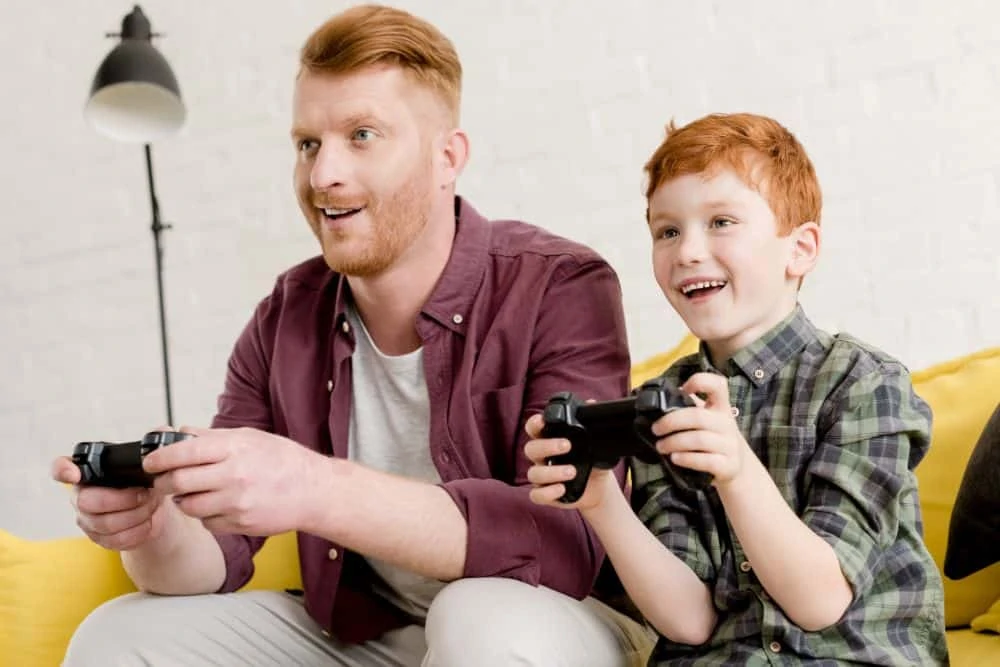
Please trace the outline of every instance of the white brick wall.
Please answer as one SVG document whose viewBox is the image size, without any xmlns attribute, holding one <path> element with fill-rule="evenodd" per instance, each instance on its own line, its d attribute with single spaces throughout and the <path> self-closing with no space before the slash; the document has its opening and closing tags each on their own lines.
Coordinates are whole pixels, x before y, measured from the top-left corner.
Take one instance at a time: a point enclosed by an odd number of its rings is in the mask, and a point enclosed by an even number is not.
<svg viewBox="0 0 1000 667">
<path fill-rule="evenodd" d="M 710 111 L 749 111 L 772 114 L 798 134 L 813 157 L 825 188 L 825 243 L 821 265 L 804 287 L 802 302 L 820 325 L 848 330 L 896 354 L 914 369 L 1000 342 L 998 186 L 1000 71 L 999 5 L 987 0 L 914 0 L 779 2 L 620 0 L 594 5 L 566 0 L 416 0 L 397 3 L 430 18 L 454 38 L 467 71 L 464 116 L 474 150 L 460 190 L 490 216 L 519 216 L 590 244 L 604 253 L 620 272 L 636 360 L 674 345 L 683 330 L 653 283 L 644 228 L 641 167 L 671 116 L 683 123 Z M 6 63 L 0 108 L 0 175 L 4 205 L 0 373 L 6 380 L 0 392 L 0 527 L 32 538 L 77 533 L 63 492 L 46 477 L 50 460 L 86 438 L 133 438 L 164 420 L 149 210 L 141 148 L 107 142 L 84 125 L 80 110 L 95 68 L 113 42 L 102 35 L 116 28 L 131 2 L 7 0 L 0 28 Z M 172 0 L 142 2 L 179 79 L 191 118 L 182 135 L 153 147 L 162 215 L 176 226 L 166 234 L 166 282 L 176 422 L 204 424 L 210 419 L 231 344 L 257 300 L 268 292 L 276 272 L 316 251 L 292 198 L 288 106 L 297 47 L 312 27 L 347 3 L 313 0 L 292 3 Z"/>
</svg>

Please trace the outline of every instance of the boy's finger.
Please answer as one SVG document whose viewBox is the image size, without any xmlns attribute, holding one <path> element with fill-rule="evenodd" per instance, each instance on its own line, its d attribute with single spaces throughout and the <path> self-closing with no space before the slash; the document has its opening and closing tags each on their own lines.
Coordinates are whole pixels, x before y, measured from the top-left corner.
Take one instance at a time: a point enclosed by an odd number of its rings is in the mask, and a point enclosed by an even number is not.
<svg viewBox="0 0 1000 667">
<path fill-rule="evenodd" d="M 715 373 L 700 372 L 693 375 L 680 387 L 681 391 L 691 395 L 700 394 L 706 397 L 702 406 L 711 409 L 729 409 L 729 403 L 728 384 L 726 378 Z"/>
<path fill-rule="evenodd" d="M 536 485 L 541 486 L 565 482 L 573 479 L 576 475 L 576 468 L 571 465 L 555 465 L 551 466 L 538 465 L 530 467 L 527 474 L 528 481 Z"/>
<path fill-rule="evenodd" d="M 568 440 L 562 439 L 534 439 L 527 442 L 524 449 L 526 457 L 533 462 L 537 464 L 544 464 L 547 458 L 568 452 L 570 449 L 570 444 Z"/>
<path fill-rule="evenodd" d="M 534 414 L 526 421 L 524 427 L 527 434 L 534 439 L 539 438 L 544 425 L 544 420 L 542 414 Z"/>
</svg>

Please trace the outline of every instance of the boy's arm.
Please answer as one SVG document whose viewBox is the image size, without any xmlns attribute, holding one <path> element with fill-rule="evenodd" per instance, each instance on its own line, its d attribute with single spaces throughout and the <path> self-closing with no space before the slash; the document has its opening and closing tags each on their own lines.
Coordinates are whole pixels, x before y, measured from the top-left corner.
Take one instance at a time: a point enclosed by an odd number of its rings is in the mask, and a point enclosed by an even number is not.
<svg viewBox="0 0 1000 667">
<path fill-rule="evenodd" d="M 915 498 L 901 497 L 911 467 L 924 453 L 929 435 L 930 415 L 925 403 L 915 395 L 906 371 L 897 365 L 881 367 L 854 382 L 830 403 L 829 418 L 821 420 L 833 425 L 824 431 L 805 474 L 806 502 L 801 519 L 791 510 L 760 461 L 750 456 L 745 474 L 718 489 L 730 521 L 761 584 L 793 621 L 805 630 L 820 630 L 837 622 L 854 600 L 868 589 L 879 558 L 896 537 L 901 503 L 916 502 Z"/>
<path fill-rule="evenodd" d="M 669 490 L 658 467 L 643 466 L 646 470 L 635 475 L 638 486 L 634 496 L 642 504 L 637 515 L 609 475 L 594 476 L 590 483 L 606 484 L 602 502 L 581 512 L 601 540 L 621 582 L 632 601 L 646 619 L 660 634 L 677 643 L 699 645 L 708 640 L 716 624 L 717 616 L 708 582 L 714 577 L 711 560 L 698 534 L 684 516 L 691 510 L 683 506 Z M 646 480 L 647 474 L 651 474 L 654 480 Z"/>
</svg>

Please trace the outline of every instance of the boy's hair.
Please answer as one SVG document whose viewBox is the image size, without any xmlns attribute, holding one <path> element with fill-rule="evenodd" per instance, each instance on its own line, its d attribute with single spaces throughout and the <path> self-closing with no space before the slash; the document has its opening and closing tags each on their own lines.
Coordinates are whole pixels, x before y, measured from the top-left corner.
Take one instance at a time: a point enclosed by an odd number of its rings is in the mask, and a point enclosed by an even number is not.
<svg viewBox="0 0 1000 667">
<path fill-rule="evenodd" d="M 815 170 L 803 147 L 791 132 L 774 120 L 760 115 L 742 113 L 738 114 L 710 114 L 678 129 L 671 120 L 666 129 L 667 136 L 644 166 L 648 179 L 646 195 L 647 201 L 661 184 L 676 177 L 691 174 L 712 175 L 722 168 L 730 168 L 750 187 L 758 191 L 767 201 L 775 216 L 779 234 L 783 236 L 804 222 L 820 223 L 822 196 Z"/>
<path fill-rule="evenodd" d="M 434 91 L 450 113 L 453 123 L 458 124 L 461 92 L 462 67 L 453 43 L 430 23 L 403 10 L 375 4 L 366 4 L 353 7 L 330 18 L 310 35 L 300 51 L 300 64 L 302 69 L 311 72 L 339 75 L 350 74 L 369 66 L 388 65 L 400 67 L 415 77 L 418 82 Z"/>
</svg>

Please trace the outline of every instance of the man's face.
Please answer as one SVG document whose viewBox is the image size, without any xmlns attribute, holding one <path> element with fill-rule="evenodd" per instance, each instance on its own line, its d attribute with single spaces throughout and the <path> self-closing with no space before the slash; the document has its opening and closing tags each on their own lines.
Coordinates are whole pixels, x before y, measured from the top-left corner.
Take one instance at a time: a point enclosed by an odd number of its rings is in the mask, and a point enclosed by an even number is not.
<svg viewBox="0 0 1000 667">
<path fill-rule="evenodd" d="M 292 138 L 297 152 L 294 181 L 299 206 L 319 241 L 327 264 L 334 270 L 349 276 L 375 277 L 390 267 L 418 240 L 426 227 L 434 197 L 438 190 L 431 150 L 441 113 L 431 92 L 415 83 L 399 68 L 378 66 L 342 76 L 303 71 L 295 85 Z"/>
<path fill-rule="evenodd" d="M 660 185 L 649 199 L 649 225 L 653 240 L 653 266 L 657 281 L 669 301 L 695 336 L 705 341 L 715 361 L 731 356 L 734 352 L 757 339 L 789 314 L 796 304 L 798 279 L 801 275 L 797 239 L 807 226 L 799 227 L 787 236 L 779 236 L 775 217 L 766 200 L 731 170 L 722 170 L 717 175 L 691 174 L 677 177 Z"/>
</svg>

